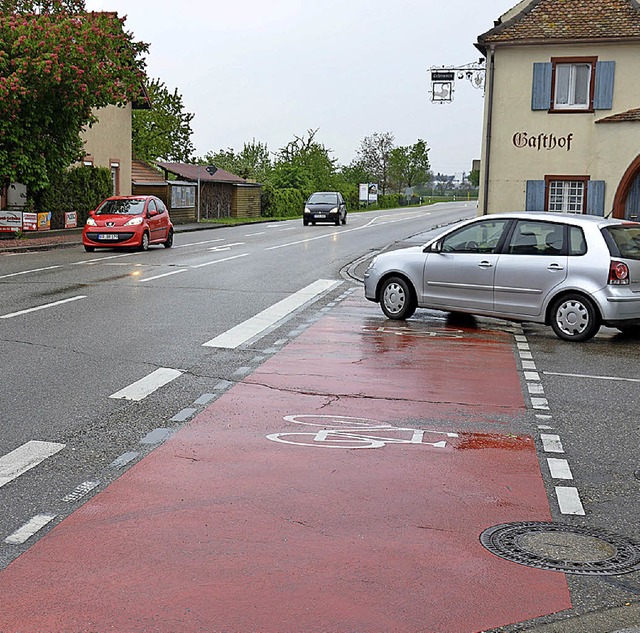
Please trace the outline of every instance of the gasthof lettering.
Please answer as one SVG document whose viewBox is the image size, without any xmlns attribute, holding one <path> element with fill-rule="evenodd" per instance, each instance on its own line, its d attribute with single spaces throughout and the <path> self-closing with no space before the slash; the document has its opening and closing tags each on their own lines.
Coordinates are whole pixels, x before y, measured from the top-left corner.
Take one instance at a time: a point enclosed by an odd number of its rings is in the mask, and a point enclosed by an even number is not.
<svg viewBox="0 0 640 633">
<path fill-rule="evenodd" d="M 545 150 L 563 149 L 570 152 L 574 136 L 572 132 L 564 136 L 559 137 L 554 134 L 549 134 L 541 133 L 536 135 L 525 132 L 516 132 L 513 137 L 512 141 L 515 147 L 520 148 L 525 148 L 529 147 L 538 151 Z"/>
</svg>

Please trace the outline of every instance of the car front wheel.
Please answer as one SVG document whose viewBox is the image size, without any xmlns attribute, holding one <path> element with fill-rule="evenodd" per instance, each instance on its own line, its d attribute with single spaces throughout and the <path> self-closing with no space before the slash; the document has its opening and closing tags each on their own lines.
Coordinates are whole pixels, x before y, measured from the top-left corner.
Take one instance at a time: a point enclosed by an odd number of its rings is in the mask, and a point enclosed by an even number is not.
<svg viewBox="0 0 640 633">
<path fill-rule="evenodd" d="M 600 327 L 600 318 L 592 302 L 584 296 L 577 294 L 566 295 L 555 301 L 551 309 L 551 326 L 557 336 L 563 340 L 579 342 L 588 340 L 595 336 Z"/>
<path fill-rule="evenodd" d="M 416 310 L 417 304 L 413 291 L 405 280 L 399 277 L 391 277 L 383 282 L 380 294 L 380 301 L 381 307 L 384 313 L 389 319 L 398 320 L 404 320 L 410 318 Z"/>
<path fill-rule="evenodd" d="M 147 251 L 149 248 L 149 234 L 145 231 L 142 236 L 141 242 L 139 247 L 141 251 Z"/>
</svg>

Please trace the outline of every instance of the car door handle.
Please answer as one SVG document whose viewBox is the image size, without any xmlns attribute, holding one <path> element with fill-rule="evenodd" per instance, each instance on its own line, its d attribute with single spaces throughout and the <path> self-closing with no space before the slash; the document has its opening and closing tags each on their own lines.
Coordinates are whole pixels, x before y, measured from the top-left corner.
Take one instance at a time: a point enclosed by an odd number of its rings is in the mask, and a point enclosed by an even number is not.
<svg viewBox="0 0 640 633">
<path fill-rule="evenodd" d="M 558 264 L 554 263 L 548 266 L 548 270 L 553 271 L 561 271 L 565 268 L 564 267 Z"/>
<path fill-rule="evenodd" d="M 493 264 L 491 262 L 484 260 L 477 265 L 481 268 L 489 268 L 493 267 Z"/>
</svg>

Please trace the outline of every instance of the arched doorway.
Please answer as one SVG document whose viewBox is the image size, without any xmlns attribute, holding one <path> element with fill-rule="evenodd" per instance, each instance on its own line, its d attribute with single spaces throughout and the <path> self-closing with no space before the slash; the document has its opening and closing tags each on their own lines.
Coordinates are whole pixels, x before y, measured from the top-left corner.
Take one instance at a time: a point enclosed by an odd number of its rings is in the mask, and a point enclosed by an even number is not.
<svg viewBox="0 0 640 633">
<path fill-rule="evenodd" d="M 613 217 L 623 219 L 638 221 L 640 220 L 640 155 L 632 163 L 625 173 L 619 184 L 614 200 L 613 209 Z"/>
</svg>

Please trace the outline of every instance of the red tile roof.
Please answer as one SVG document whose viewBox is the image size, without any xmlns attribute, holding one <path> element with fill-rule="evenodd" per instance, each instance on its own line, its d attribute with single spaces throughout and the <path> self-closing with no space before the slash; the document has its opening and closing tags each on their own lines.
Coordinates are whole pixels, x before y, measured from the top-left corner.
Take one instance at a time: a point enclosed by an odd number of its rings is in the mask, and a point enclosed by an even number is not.
<svg viewBox="0 0 640 633">
<path fill-rule="evenodd" d="M 640 108 L 636 108 L 627 111 L 608 116 L 604 118 L 596 120 L 595 123 L 607 123 L 630 122 L 640 122 Z"/>
<path fill-rule="evenodd" d="M 206 166 L 200 166 L 192 164 L 157 162 L 158 166 L 183 179 L 196 182 L 199 178 L 203 182 L 216 182 L 242 184 L 249 184 L 246 180 L 219 168 L 212 176 L 206 170 Z"/>
<path fill-rule="evenodd" d="M 640 3 L 635 0 L 532 0 L 528 3 L 524 3 L 520 11 L 504 22 L 497 24 L 494 28 L 479 36 L 478 47 L 484 49 L 488 44 L 541 43 L 551 40 L 573 41 L 577 40 L 590 41 L 601 39 L 613 40 L 622 39 L 640 39 Z"/>
</svg>

